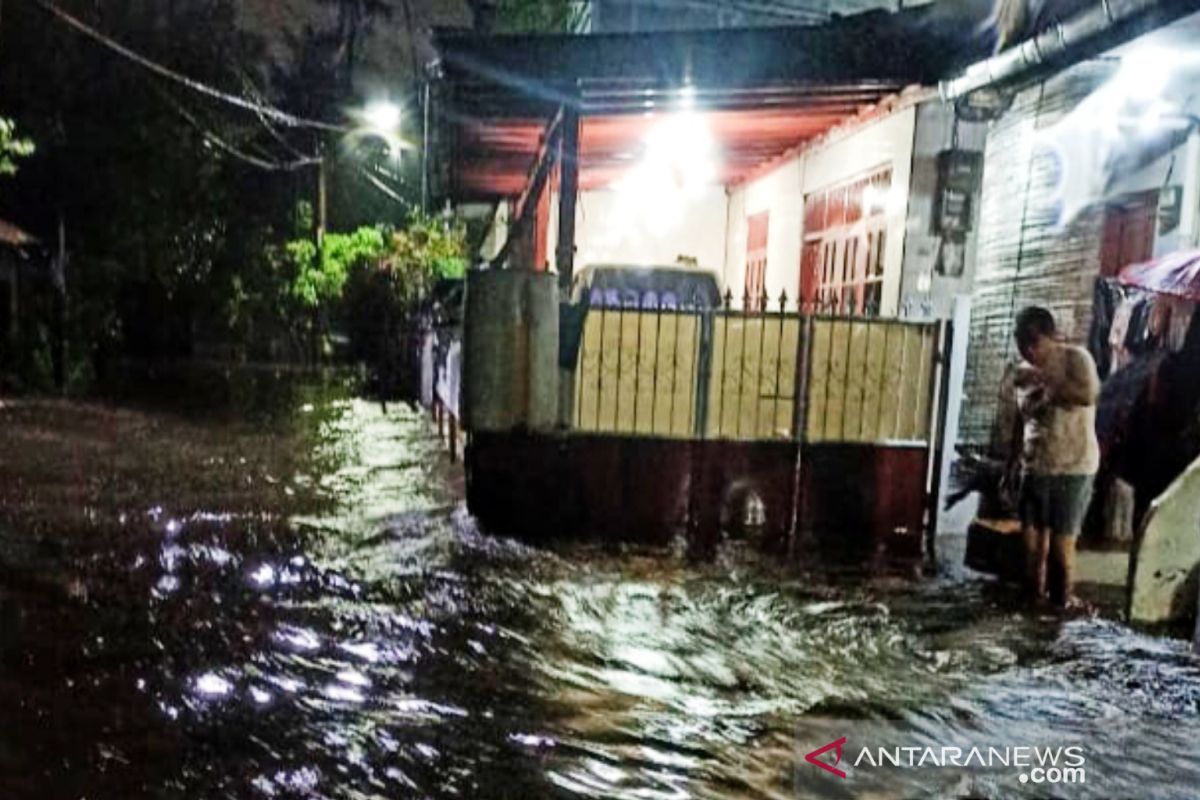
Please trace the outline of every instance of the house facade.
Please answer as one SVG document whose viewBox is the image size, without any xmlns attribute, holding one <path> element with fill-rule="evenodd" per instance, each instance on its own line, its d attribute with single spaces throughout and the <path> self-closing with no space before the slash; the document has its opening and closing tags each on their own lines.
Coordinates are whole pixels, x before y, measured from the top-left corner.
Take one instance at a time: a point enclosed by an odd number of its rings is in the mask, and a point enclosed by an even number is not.
<svg viewBox="0 0 1200 800">
<path fill-rule="evenodd" d="M 1200 223 L 1200 135 L 1196 125 L 1200 102 L 1194 87 L 1200 64 L 1195 42 L 1200 35 L 1200 15 L 1190 15 L 1011 91 L 1008 108 L 991 123 L 986 142 L 969 348 L 961 438 L 965 445 L 988 447 L 1002 415 L 1001 376 L 1016 354 L 1011 335 L 1015 313 L 1028 304 L 1050 307 L 1068 341 L 1086 345 L 1092 326 L 1097 279 L 1112 278 L 1125 266 L 1198 245 Z"/>
<path fill-rule="evenodd" d="M 718 274 L 736 302 L 763 295 L 861 314 L 947 314 L 951 298 L 969 278 L 975 205 L 968 202 L 958 211 L 960 229 L 947 232 L 935 217 L 948 152 L 979 153 L 985 126 L 957 120 L 928 87 L 936 77 L 991 51 L 979 9 L 931 5 L 897 14 L 865 14 L 822 26 L 578 37 L 536 37 L 508 42 L 446 37 L 443 48 L 453 111 L 472 122 L 442 127 L 434 138 L 452 138 L 458 160 L 444 159 L 449 174 L 442 191 L 462 203 L 483 202 L 495 209 L 492 230 L 481 249 L 481 258 L 564 272 L 587 265 L 692 263 Z M 561 236 L 563 188 L 557 162 L 535 187 L 534 167 L 542 156 L 556 106 L 563 99 L 578 98 L 579 186 L 566 189 L 573 199 L 572 230 Z M 528 216 L 515 262 L 505 248 L 512 222 Z M 569 239 L 572 264 L 563 270 L 560 243 Z"/>
<path fill-rule="evenodd" d="M 992 44 L 978 40 L 979 20 L 964 15 L 957 27 L 930 23 L 943 4 L 881 21 L 854 18 L 815 28 L 697 31 L 682 34 L 443 40 L 447 126 L 433 137 L 452 158 L 433 182 L 458 203 L 494 209 L 479 258 L 493 268 L 559 273 L 563 286 L 587 267 L 684 265 L 717 274 L 735 312 L 798 311 L 854 320 L 840 370 L 847 375 L 853 341 L 869 342 L 874 319 L 955 320 L 952 359 L 935 361 L 947 387 L 936 445 L 979 442 L 994 427 L 1001 376 L 1011 358 L 1011 317 L 1024 301 L 1050 304 L 1077 341 L 1087 331 L 1096 275 L 1175 246 L 1199 226 L 1185 209 L 1196 199 L 1187 176 L 1200 174 L 1200 147 L 1175 130 L 1175 118 L 1190 119 L 1185 88 L 1178 107 L 1155 105 L 1135 119 L 1168 122 L 1152 146 L 1125 152 L 1112 146 L 1111 125 L 1089 134 L 1088 125 L 1107 118 L 1091 99 L 1146 37 L 1194 36 L 1181 3 L 1144 3 L 1116 9 L 1091 8 L 990 59 Z M 1177 226 L 1158 225 L 1163 200 L 1185 210 Z M 1120 85 L 1169 88 L 1172 80 L 1153 72 L 1148 82 L 1121 77 Z M 631 404 L 637 432 L 638 378 L 632 376 Z M 613 335 L 624 343 L 626 320 L 618 310 Z M 953 31 L 958 38 L 935 40 L 938 32 Z"/>
<path fill-rule="evenodd" d="M 955 122 L 951 109 L 917 92 L 915 97 L 897 96 L 875 109 L 729 192 L 729 231 L 723 266 L 724 280 L 735 292 L 763 285 L 771 298 L 785 293 L 817 308 L 867 315 L 948 317 L 955 297 L 969 287 L 975 240 L 973 225 L 947 245 L 934 217 L 939 184 L 939 153 L 980 152 L 985 134 L 983 125 Z"/>
<path fill-rule="evenodd" d="M 789 305 L 868 316 L 950 317 L 955 297 L 970 293 L 977 238 L 975 198 L 968 204 L 962 232 L 941 231 L 937 214 L 939 193 L 945 188 L 941 166 L 947 153 L 982 154 L 986 125 L 955 120 L 953 109 L 920 89 L 885 97 L 814 140 L 796 144 L 733 184 L 703 183 L 658 198 L 650 188 L 618 182 L 581 191 L 576 204 L 576 265 L 663 265 L 684 262 L 718 273 L 736 308 L 765 294 L 773 304 L 786 295 Z M 551 189 L 536 237 L 534 262 L 556 271 L 559 194 Z M 484 247 L 485 259 L 499 251 L 509 216 L 506 205 Z M 693 125 L 713 124 L 698 117 Z"/>
<path fill-rule="evenodd" d="M 482 519 L 507 520 L 515 510 L 539 510 L 515 527 L 546 527 L 545 494 L 574 498 L 560 507 L 578 517 L 556 529 L 589 526 L 610 535 L 661 538 L 685 526 L 689 543 L 708 548 L 739 502 L 757 498 L 767 548 L 788 549 L 805 530 L 837 550 L 837 530 L 855 530 L 856 558 L 889 552 L 905 559 L 932 555 L 944 404 L 946 328 L 936 322 L 935 292 L 951 297 L 963 275 L 971 217 L 960 204 L 953 231 L 933 215 L 948 151 L 964 151 L 980 132 L 957 123 L 928 88 L 933 77 L 991 51 L 966 11 L 958 26 L 932 25 L 933 16 L 914 12 L 852 17 L 825 26 L 495 40 L 447 35 L 442 41 L 444 83 L 435 88 L 440 150 L 435 186 L 463 206 L 491 203 L 495 216 L 479 257 L 486 268 L 469 273 L 464 341 L 464 410 L 475 491 L 467 504 Z M 649 274 L 701 272 L 717 277 L 730 308 L 715 308 L 664 283 L 649 291 L 606 288 L 613 265 L 672 266 Z M 489 417 L 497 398 L 513 398 L 525 417 Z M 920 35 L 933 29 L 953 32 L 953 45 Z M 529 368 L 494 370 L 508 354 Z M 595 278 L 587 293 L 562 290 Z"/>
</svg>

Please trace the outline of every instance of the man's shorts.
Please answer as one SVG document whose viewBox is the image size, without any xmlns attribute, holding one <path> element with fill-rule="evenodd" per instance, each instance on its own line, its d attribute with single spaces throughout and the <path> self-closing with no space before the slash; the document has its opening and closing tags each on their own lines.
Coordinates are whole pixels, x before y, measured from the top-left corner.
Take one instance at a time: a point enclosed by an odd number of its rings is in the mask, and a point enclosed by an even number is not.
<svg viewBox="0 0 1200 800">
<path fill-rule="evenodd" d="M 1022 523 L 1061 536 L 1079 536 L 1092 496 L 1094 475 L 1047 475 L 1027 474 L 1022 481 L 1019 510 Z"/>
</svg>

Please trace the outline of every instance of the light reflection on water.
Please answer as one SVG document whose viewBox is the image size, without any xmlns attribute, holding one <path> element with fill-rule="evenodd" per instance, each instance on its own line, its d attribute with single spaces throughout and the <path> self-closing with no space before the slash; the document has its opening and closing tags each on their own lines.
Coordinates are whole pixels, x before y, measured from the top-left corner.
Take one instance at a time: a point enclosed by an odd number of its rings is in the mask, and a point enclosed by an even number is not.
<svg viewBox="0 0 1200 800">
<path fill-rule="evenodd" d="M 1158 771 L 1172 769 L 1170 755 L 1194 747 L 1200 704 L 1200 669 L 1182 643 L 1146 638 L 1111 622 L 1029 617 L 998 589 L 958 577 L 918 586 L 833 587 L 751 566 L 734 578 L 717 567 L 690 567 L 668 556 L 609 555 L 582 546 L 550 554 L 478 531 L 441 482 L 436 446 L 420 416 L 398 408 L 386 417 L 361 400 L 308 403 L 301 429 L 315 441 L 312 463 L 290 484 L 328 499 L 323 510 L 288 519 L 262 514 L 171 508 L 169 498 L 147 497 L 127 518 L 144 521 L 146 532 L 81 556 L 91 592 L 85 604 L 53 596 L 16 596 L 28 610 L 0 633 L 5 655 L 0 680 L 7 696 L 21 698 L 12 716 L 25 735 L 0 741 L 0 795 L 6 798 L 168 796 L 223 797 L 608 797 L 675 798 L 790 797 L 795 725 L 806 717 L 902 717 L 937 732 L 966 719 L 983 720 L 1002 735 L 1007 720 L 1163 716 L 1178 719 L 1178 738 L 1151 744 L 1144 761 Z"/>
</svg>

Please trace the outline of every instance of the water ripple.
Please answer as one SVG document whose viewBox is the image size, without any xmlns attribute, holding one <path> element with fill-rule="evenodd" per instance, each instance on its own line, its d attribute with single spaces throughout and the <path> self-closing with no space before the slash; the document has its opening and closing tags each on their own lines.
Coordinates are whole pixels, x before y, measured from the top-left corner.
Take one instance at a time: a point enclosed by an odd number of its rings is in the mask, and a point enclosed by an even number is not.
<svg viewBox="0 0 1200 800">
<path fill-rule="evenodd" d="M 436 447 L 421 416 L 401 408 L 387 415 L 362 400 L 304 398 L 297 435 L 312 443 L 310 460 L 294 468 L 296 494 L 316 493 L 320 508 L 288 516 L 269 509 L 174 508 L 167 497 L 144 497 L 121 511 L 122 535 L 99 536 L 52 567 L 78 572 L 88 597 L 34 591 L 7 596 L 0 636 L 0 687 L 17 700 L 12 716 L 23 736 L 0 745 L 0 775 L 5 798 L 54 796 L 383 797 L 790 798 L 796 724 L 808 718 L 903 719 L 930 735 L 981 722 L 998 732 L 1029 719 L 1061 722 L 1132 717 L 1176 719 L 1179 733 L 1148 756 L 1161 774 L 1171 748 L 1187 750 L 1200 718 L 1200 666 L 1183 643 L 1145 637 L 1111 621 L 1031 618 L 994 586 L 956 579 L 913 586 L 830 586 L 742 563 L 735 574 L 716 566 L 689 566 L 668 554 L 624 555 L 582 546 L 546 552 L 480 532 L 447 487 Z M 258 483 L 275 491 L 289 473 L 273 466 Z"/>
</svg>

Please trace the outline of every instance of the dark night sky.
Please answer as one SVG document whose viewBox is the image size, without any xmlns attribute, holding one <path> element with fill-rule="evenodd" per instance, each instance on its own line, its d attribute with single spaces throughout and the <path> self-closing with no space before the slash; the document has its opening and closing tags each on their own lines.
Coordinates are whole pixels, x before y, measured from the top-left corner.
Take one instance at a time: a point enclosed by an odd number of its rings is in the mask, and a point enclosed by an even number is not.
<svg viewBox="0 0 1200 800">
<path fill-rule="evenodd" d="M 413 62 L 403 0 L 388 0 L 393 10 L 390 19 L 378 20 L 368 43 L 364 66 L 360 70 L 360 89 L 369 95 L 406 83 L 412 72 Z M 285 59 L 287 55 L 285 32 L 298 33 L 306 23 L 318 28 L 332 27 L 336 21 L 335 3 L 327 0 L 238 0 L 247 29 L 267 36 L 272 41 L 275 58 Z M 466 0 L 409 0 L 413 28 L 417 30 L 417 64 L 423 64 L 432 56 L 427 33 L 431 27 L 470 27 L 471 14 Z M 845 14 L 852 14 L 875 8 L 896 8 L 897 0 L 779 0 L 778 5 Z M 904 6 L 921 5 L 931 0 L 905 0 Z M 649 5 L 662 4 L 662 0 L 645 0 Z"/>
<path fill-rule="evenodd" d="M 391 16 L 377 21 L 367 43 L 363 65 L 359 69 L 359 88 L 367 95 L 385 92 L 391 87 L 400 87 L 408 83 L 413 69 L 412 39 L 407 29 L 403 0 L 390 0 Z M 288 58 L 287 33 L 298 34 L 306 24 L 318 29 L 333 27 L 336 23 L 336 12 L 333 2 L 318 0 L 239 0 L 244 25 L 250 31 L 264 35 L 271 44 L 274 56 L 282 61 Z M 471 16 L 466 0 L 409 0 L 413 28 L 417 30 L 417 64 L 421 65 L 432 56 L 428 43 L 428 29 L 437 26 L 470 26 Z"/>
</svg>

